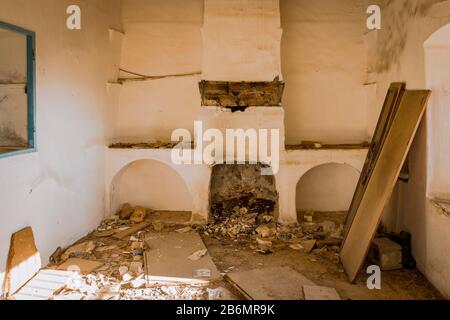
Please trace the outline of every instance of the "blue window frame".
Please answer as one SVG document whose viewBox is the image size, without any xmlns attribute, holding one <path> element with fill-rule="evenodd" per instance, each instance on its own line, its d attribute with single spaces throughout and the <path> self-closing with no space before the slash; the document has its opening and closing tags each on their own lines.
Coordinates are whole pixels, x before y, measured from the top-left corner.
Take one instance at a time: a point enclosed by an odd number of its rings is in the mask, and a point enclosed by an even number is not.
<svg viewBox="0 0 450 320">
<path fill-rule="evenodd" d="M 21 34 L 26 37 L 26 55 L 27 59 L 26 64 L 26 81 L 25 88 L 27 96 L 27 145 L 22 147 L 17 150 L 9 151 L 0 151 L 0 159 L 3 158 L 21 154 L 35 152 L 36 150 L 36 137 L 35 124 L 36 104 L 36 100 L 35 96 L 36 92 L 35 56 L 36 38 L 35 32 L 4 22 L 0 21 L 0 30 L 6 30 Z"/>
</svg>

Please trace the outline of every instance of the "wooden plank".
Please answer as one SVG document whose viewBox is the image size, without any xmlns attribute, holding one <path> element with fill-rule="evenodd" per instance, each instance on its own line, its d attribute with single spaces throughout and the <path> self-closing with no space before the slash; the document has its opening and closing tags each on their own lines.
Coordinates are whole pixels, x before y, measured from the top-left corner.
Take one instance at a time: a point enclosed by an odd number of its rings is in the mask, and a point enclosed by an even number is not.
<svg viewBox="0 0 450 320">
<path fill-rule="evenodd" d="M 247 107 L 276 106 L 280 106 L 281 104 L 285 84 L 280 81 L 276 80 L 271 82 L 237 82 L 215 81 L 202 81 L 199 85 L 202 101 L 202 106 L 236 107 Z"/>
<path fill-rule="evenodd" d="M 65 287 L 69 282 L 73 280 L 77 273 L 75 272 L 56 270 L 44 269 L 40 271 L 15 294 L 12 296 L 16 300 L 48 300 L 58 291 Z"/>
<path fill-rule="evenodd" d="M 336 289 L 327 287 L 305 285 L 303 287 L 305 298 L 305 300 L 316 300 L 320 301 L 329 300 L 341 300 L 341 299 Z"/>
<path fill-rule="evenodd" d="M 344 239 L 346 238 L 351 224 L 355 216 L 368 182 L 372 174 L 374 166 L 379 156 L 386 139 L 387 134 L 397 111 L 400 100 L 404 93 L 405 89 L 405 83 L 393 83 L 388 90 L 383 106 L 374 134 L 366 159 L 365 163 L 356 188 L 348 213 L 344 229 Z"/>
<path fill-rule="evenodd" d="M 53 269 L 68 271 L 79 271 L 79 273 L 85 275 L 90 274 L 90 273 L 104 265 L 105 264 L 101 262 L 78 258 L 70 258 L 60 265 L 54 267 Z"/>
<path fill-rule="evenodd" d="M 177 283 L 200 284 L 206 284 L 211 281 L 220 279 L 220 274 L 216 266 L 209 255 L 205 246 L 199 235 L 195 233 L 183 233 L 172 232 L 168 233 L 157 233 L 153 234 L 145 240 L 148 247 L 145 253 L 145 264 L 146 278 L 149 285 L 157 283 Z M 206 249 L 206 253 L 197 260 L 188 259 L 196 252 L 205 252 Z M 209 271 L 211 276 L 199 277 L 199 274 L 204 274 L 204 271 Z"/>
<path fill-rule="evenodd" d="M 363 263 L 375 234 L 385 206 L 391 195 L 413 139 L 425 110 L 430 91 L 424 90 L 417 90 L 413 91 L 407 91 L 403 94 L 391 126 L 387 132 L 386 138 L 368 181 L 360 202 L 352 221 L 347 221 L 347 234 L 342 246 L 340 254 L 341 261 L 350 281 L 354 281 Z"/>
<path fill-rule="evenodd" d="M 131 227 L 122 231 L 117 232 L 113 237 L 117 239 L 123 239 L 130 236 L 147 227 L 151 224 L 150 223 L 149 221 L 145 221 L 145 222 L 131 226 Z"/>
<path fill-rule="evenodd" d="M 302 287 L 305 285 L 315 286 L 315 283 L 305 277 L 296 271 L 288 267 L 275 267 L 271 268 L 258 269 L 242 272 L 234 272 L 227 275 L 226 279 L 232 283 L 241 293 L 249 299 L 258 300 L 304 300 L 304 296 Z"/>
<path fill-rule="evenodd" d="M 5 290 L 6 294 L 13 294 L 34 276 L 41 268 L 41 258 L 35 243 L 32 228 L 28 227 L 11 235 L 11 240 L 6 269 L 5 284 Z"/>
</svg>

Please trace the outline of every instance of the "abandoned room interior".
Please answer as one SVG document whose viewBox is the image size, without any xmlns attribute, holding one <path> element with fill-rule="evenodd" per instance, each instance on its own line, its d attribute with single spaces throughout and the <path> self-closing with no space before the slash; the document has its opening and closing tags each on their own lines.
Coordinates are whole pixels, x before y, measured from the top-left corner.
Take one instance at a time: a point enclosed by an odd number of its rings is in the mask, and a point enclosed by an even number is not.
<svg viewBox="0 0 450 320">
<path fill-rule="evenodd" d="M 1 300 L 445 300 L 450 298 L 450 30 L 450 0 L 4 0 L 0 0 L 0 288 Z"/>
</svg>

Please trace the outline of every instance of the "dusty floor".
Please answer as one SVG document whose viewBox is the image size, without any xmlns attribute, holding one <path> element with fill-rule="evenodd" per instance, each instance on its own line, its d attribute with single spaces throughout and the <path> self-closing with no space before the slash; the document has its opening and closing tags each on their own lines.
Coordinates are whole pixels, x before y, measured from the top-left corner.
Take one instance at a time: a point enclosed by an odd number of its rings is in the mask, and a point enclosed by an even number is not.
<svg viewBox="0 0 450 320">
<path fill-rule="evenodd" d="M 139 231 L 122 239 L 111 238 L 111 233 L 135 225 L 129 221 L 115 220 L 107 220 L 94 232 L 77 242 L 77 244 L 88 244 L 89 249 L 76 250 L 69 256 L 105 263 L 102 267 L 81 277 L 74 283 L 59 290 L 51 299 L 102 299 L 109 300 L 124 299 L 128 300 L 153 299 L 187 300 L 196 299 L 243 299 L 242 295 L 230 284 L 225 280 L 221 280 L 204 287 L 197 286 L 160 285 L 146 288 L 143 271 L 138 266 L 144 264 L 139 244 L 152 233 L 177 231 L 189 224 L 189 212 L 154 212 L 145 221 L 148 225 Z M 192 231 L 200 234 L 215 264 L 222 274 L 271 267 L 291 267 L 319 285 L 335 288 L 343 299 L 396 299 L 442 299 L 442 297 L 417 270 L 401 270 L 382 273 L 382 290 L 369 290 L 366 286 L 366 277 L 362 272 L 354 285 L 348 282 L 338 258 L 336 247 L 316 249 L 309 253 L 291 248 L 290 242 L 273 239 L 273 245 L 269 253 L 263 254 L 255 250 L 254 239 L 243 238 L 229 239 L 212 234 L 202 228 Z M 345 213 L 314 214 L 312 223 L 319 223 L 325 221 L 334 221 L 339 225 L 345 218 Z M 64 251 L 60 251 L 54 258 L 55 262 L 48 267 L 54 268 L 64 260 L 61 256 Z M 304 221 L 304 213 L 299 213 L 299 221 Z"/>
</svg>

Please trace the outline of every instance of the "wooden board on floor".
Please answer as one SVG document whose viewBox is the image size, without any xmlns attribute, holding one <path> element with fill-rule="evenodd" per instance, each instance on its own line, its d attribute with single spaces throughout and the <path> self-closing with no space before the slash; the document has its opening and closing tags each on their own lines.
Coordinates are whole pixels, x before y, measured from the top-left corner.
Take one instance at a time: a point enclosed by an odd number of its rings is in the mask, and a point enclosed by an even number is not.
<svg viewBox="0 0 450 320">
<path fill-rule="evenodd" d="M 6 269 L 6 273 L 5 292 L 8 294 L 13 294 L 34 276 L 41 268 L 41 258 L 35 243 L 33 232 L 31 228 L 27 227 L 11 236 L 11 240 Z"/>
<path fill-rule="evenodd" d="M 154 233 L 147 237 L 145 241 L 148 247 L 145 253 L 145 265 L 146 277 L 148 284 L 161 283 L 176 283 L 203 284 L 211 281 L 220 279 L 220 273 L 208 253 L 199 259 L 195 261 L 188 259 L 192 254 L 201 250 L 207 250 L 204 244 L 198 233 L 183 233 L 171 232 L 169 233 Z M 203 269 L 210 270 L 211 277 L 196 278 L 196 271 Z"/>
<path fill-rule="evenodd" d="M 276 267 L 272 268 L 256 269 L 243 272 L 235 272 L 228 274 L 226 278 L 245 296 L 249 299 L 256 300 L 304 300 L 303 287 L 305 285 L 315 286 L 316 284 L 298 272 L 288 267 Z"/>
<path fill-rule="evenodd" d="M 134 225 L 127 229 L 117 232 L 113 237 L 117 239 L 124 239 L 134 234 L 147 227 L 151 224 L 149 221 L 147 221 L 137 224 Z"/>
<path fill-rule="evenodd" d="M 350 281 L 353 282 L 361 268 L 377 229 L 385 206 L 391 195 L 412 142 L 424 112 L 430 91 L 424 90 L 408 90 L 403 93 L 391 125 L 387 132 L 384 144 L 381 148 L 379 156 L 373 167 L 373 172 L 371 173 L 352 220 L 348 220 L 346 227 L 347 232 L 340 253 L 341 261 Z"/>
<path fill-rule="evenodd" d="M 58 291 L 64 288 L 69 282 L 73 280 L 77 273 L 75 272 L 56 270 L 44 269 L 40 271 L 12 297 L 16 300 L 48 300 Z"/>
<path fill-rule="evenodd" d="M 303 288 L 304 292 L 305 300 L 316 300 L 320 301 L 329 300 L 341 300 L 340 296 L 339 295 L 336 290 L 337 289 L 326 287 L 305 285 Z"/>
<path fill-rule="evenodd" d="M 104 263 L 96 261 L 89 260 L 78 258 L 70 258 L 60 265 L 56 266 L 52 269 L 67 271 L 78 271 L 80 274 L 85 275 L 90 274 L 90 273 L 104 265 Z"/>
</svg>

